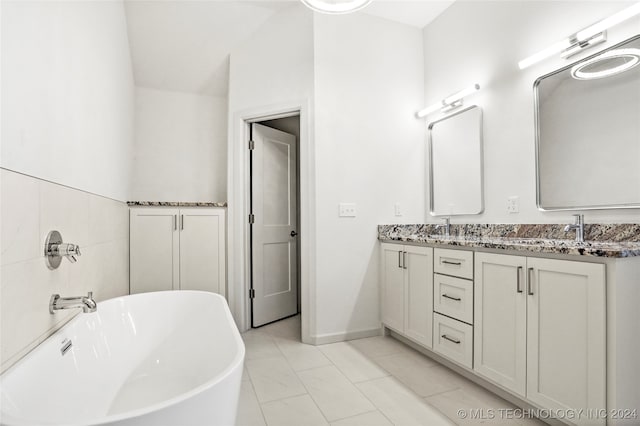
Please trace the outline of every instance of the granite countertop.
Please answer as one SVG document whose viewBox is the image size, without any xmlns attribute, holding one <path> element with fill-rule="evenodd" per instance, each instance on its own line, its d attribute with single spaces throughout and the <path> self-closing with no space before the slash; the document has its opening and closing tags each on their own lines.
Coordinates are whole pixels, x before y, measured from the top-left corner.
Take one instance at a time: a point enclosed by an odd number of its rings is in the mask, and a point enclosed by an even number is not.
<svg viewBox="0 0 640 426">
<path fill-rule="evenodd" d="M 442 230 L 436 229 L 434 225 L 378 225 L 378 239 L 387 242 L 410 242 L 451 246 L 499 249 L 528 252 L 616 258 L 640 256 L 640 224 L 601 225 L 597 224 L 589 225 L 589 230 L 585 229 L 585 242 L 580 243 L 566 238 L 567 234 L 573 236 L 573 232 L 564 234 L 564 225 L 451 225 L 451 237 L 441 236 Z M 564 238 L 558 238 L 559 226 Z"/>
<path fill-rule="evenodd" d="M 227 202 L 172 202 L 150 201 L 127 201 L 128 206 L 137 206 L 170 207 L 227 207 Z"/>
</svg>

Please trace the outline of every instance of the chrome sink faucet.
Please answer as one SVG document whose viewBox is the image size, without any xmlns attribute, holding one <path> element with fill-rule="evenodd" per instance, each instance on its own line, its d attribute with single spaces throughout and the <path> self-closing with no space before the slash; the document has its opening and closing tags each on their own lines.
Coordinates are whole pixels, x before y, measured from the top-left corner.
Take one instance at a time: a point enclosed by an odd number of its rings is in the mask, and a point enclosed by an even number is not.
<svg viewBox="0 0 640 426">
<path fill-rule="evenodd" d="M 575 214 L 575 223 L 566 225 L 564 229 L 565 232 L 568 232 L 575 229 L 576 235 L 576 242 L 584 242 L 584 215 L 580 214 Z"/>
<path fill-rule="evenodd" d="M 61 298 L 59 294 L 52 294 L 49 305 L 49 311 L 52 315 L 58 310 L 78 308 L 82 308 L 84 313 L 95 312 L 97 309 L 97 304 L 92 296 L 92 292 L 88 292 L 88 296 L 70 297 Z"/>
<path fill-rule="evenodd" d="M 444 223 L 439 225 L 436 225 L 435 229 L 438 229 L 443 228 L 444 230 L 444 236 L 446 237 L 450 237 L 450 219 L 451 218 L 447 217 L 443 219 Z"/>
</svg>

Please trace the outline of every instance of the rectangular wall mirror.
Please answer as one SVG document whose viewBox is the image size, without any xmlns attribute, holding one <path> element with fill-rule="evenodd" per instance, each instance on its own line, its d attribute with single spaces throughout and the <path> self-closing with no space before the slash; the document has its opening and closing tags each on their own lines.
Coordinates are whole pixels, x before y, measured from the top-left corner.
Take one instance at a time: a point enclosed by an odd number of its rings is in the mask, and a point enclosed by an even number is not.
<svg viewBox="0 0 640 426">
<path fill-rule="evenodd" d="M 537 203 L 541 210 L 566 210 L 640 207 L 640 65 L 640 36 L 636 36 L 604 51 L 539 78 L 534 85 L 536 120 Z"/>
<path fill-rule="evenodd" d="M 430 215 L 437 216 L 467 215 L 480 214 L 483 210 L 483 173 L 482 166 L 483 162 L 482 141 L 482 110 L 475 105 L 428 124 L 429 138 L 430 166 Z"/>
</svg>

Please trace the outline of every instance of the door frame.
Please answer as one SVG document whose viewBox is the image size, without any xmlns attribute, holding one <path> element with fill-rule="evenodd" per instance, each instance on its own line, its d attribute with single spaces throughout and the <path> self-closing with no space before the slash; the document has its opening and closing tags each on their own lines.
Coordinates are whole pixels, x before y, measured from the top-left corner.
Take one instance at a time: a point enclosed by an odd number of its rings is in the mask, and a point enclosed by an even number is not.
<svg viewBox="0 0 640 426">
<path fill-rule="evenodd" d="M 316 315 L 313 300 L 315 285 L 315 191 L 316 186 L 315 171 L 315 149 L 310 129 L 310 101 L 305 99 L 273 105 L 253 108 L 237 112 L 229 116 L 228 155 L 228 262 L 227 291 L 229 306 L 240 331 L 247 331 L 250 326 L 250 304 L 249 293 L 251 273 L 250 256 L 250 226 L 248 220 L 250 209 L 250 196 L 249 192 L 250 178 L 249 155 L 248 143 L 251 123 L 291 116 L 299 115 L 300 123 L 299 157 L 300 169 L 299 194 L 300 222 L 299 246 L 301 263 L 300 268 L 301 338 L 304 343 L 315 343 L 310 330 L 315 330 L 315 321 Z"/>
</svg>

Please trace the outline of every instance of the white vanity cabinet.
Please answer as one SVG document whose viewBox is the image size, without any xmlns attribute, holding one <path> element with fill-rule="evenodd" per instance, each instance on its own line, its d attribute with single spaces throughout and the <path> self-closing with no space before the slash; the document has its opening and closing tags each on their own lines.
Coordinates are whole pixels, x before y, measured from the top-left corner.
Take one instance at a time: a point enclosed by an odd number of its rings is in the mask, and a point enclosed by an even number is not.
<svg viewBox="0 0 640 426">
<path fill-rule="evenodd" d="M 153 291 L 170 290 L 197 290 L 214 292 L 226 296 L 225 243 L 225 210 L 221 208 L 190 208 L 140 207 L 130 209 L 130 294 Z"/>
<path fill-rule="evenodd" d="M 382 312 L 382 321 L 384 325 L 402 334 L 427 348 L 432 348 L 433 300 L 433 248 L 406 245 L 382 243 L 382 284 L 381 288 Z"/>
<path fill-rule="evenodd" d="M 479 374 L 544 408 L 557 410 L 578 409 L 600 409 L 606 407 L 606 326 L 605 265 L 600 264 L 551 259 L 484 253 L 475 254 L 474 370 Z M 605 424 L 604 419 L 580 418 L 576 423 Z"/>
</svg>

